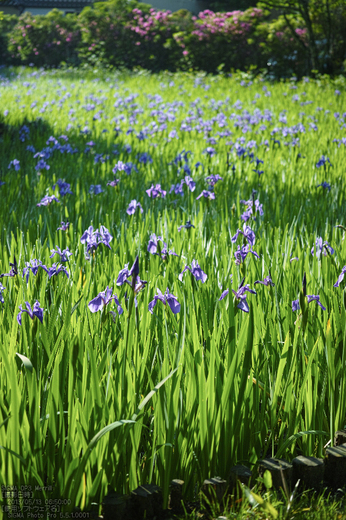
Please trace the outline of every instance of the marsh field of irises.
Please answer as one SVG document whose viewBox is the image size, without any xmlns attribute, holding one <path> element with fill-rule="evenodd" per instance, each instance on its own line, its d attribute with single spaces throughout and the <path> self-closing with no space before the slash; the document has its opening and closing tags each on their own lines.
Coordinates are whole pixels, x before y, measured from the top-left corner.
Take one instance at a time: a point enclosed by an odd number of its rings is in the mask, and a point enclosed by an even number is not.
<svg viewBox="0 0 346 520">
<path fill-rule="evenodd" d="M 345 80 L 324 78 L 271 82 L 245 74 L 211 76 L 187 74 L 112 73 L 22 69 L 1 70 L 0 239 L 0 483 L 7 486 L 46 486 L 39 498 L 68 499 L 71 507 L 87 508 L 102 501 L 109 487 L 124 494 L 141 484 L 154 483 L 162 487 L 166 507 L 171 479 L 184 479 L 184 495 L 192 498 L 205 479 L 218 475 L 226 480 L 232 465 L 241 462 L 253 467 L 258 459 L 275 454 L 290 460 L 298 454 L 323 456 L 325 446 L 346 423 L 346 302 L 344 274 L 346 270 L 345 212 L 346 132 Z"/>
</svg>

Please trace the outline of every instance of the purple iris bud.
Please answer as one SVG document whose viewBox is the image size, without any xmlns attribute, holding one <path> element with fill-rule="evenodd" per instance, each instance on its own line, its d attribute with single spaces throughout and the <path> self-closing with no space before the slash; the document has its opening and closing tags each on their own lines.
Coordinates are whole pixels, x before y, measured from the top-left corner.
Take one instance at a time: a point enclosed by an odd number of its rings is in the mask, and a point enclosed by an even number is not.
<svg viewBox="0 0 346 520">
<path fill-rule="evenodd" d="M 43 322 L 43 308 L 41 308 L 39 303 L 36 299 L 36 301 L 32 309 L 30 303 L 25 301 L 26 309 L 23 309 L 21 304 L 19 307 L 20 312 L 18 313 L 17 318 L 18 324 L 21 325 L 22 315 L 24 312 L 28 314 L 32 320 L 33 320 L 35 316 L 39 319 L 42 324 Z"/>
<path fill-rule="evenodd" d="M 243 231 L 242 232 L 239 228 L 235 234 L 231 239 L 231 243 L 235 243 L 240 233 L 241 234 L 247 239 L 247 240 L 252 247 L 255 243 L 255 241 L 256 237 L 254 232 L 249 226 L 244 223 L 243 227 Z"/>
<path fill-rule="evenodd" d="M 162 293 L 158 288 L 157 291 L 158 294 L 154 296 L 154 298 L 148 305 L 148 309 L 150 313 L 153 313 L 153 309 L 158 301 L 161 301 L 164 305 L 168 304 L 173 314 L 176 314 L 180 312 L 181 306 L 177 299 L 173 294 L 169 293 L 169 289 L 167 288 L 165 293 L 163 295 Z"/>
<path fill-rule="evenodd" d="M 51 253 L 50 258 L 53 258 L 54 255 L 57 254 L 60 256 L 60 261 L 62 262 L 66 262 L 68 261 L 70 256 L 72 256 L 72 253 L 70 252 L 68 247 L 62 251 L 61 250 L 58 245 L 57 247 L 56 245 L 56 249 L 51 250 Z"/>
<path fill-rule="evenodd" d="M 6 288 L 0 283 L 0 302 L 3 303 L 4 303 L 3 292 Z"/>
<path fill-rule="evenodd" d="M 61 272 L 63 272 L 69 279 L 69 274 L 66 268 L 63 266 L 57 263 L 55 263 L 50 267 L 49 268 L 44 265 L 42 265 L 42 268 L 47 272 L 49 279 L 53 276 L 57 275 Z"/>
<path fill-rule="evenodd" d="M 96 195 L 101 193 L 104 192 L 101 185 L 90 185 L 89 192 L 91 194 L 92 194 Z"/>
<path fill-rule="evenodd" d="M 116 294 L 111 294 L 113 293 L 112 288 L 110 290 L 107 285 L 105 291 L 99 293 L 94 299 L 89 302 L 88 306 L 89 310 L 93 313 L 97 312 L 101 310 L 113 300 L 116 304 L 119 316 L 124 312 L 119 302 Z"/>
<path fill-rule="evenodd" d="M 63 222 L 62 221 L 60 227 L 57 228 L 57 230 L 67 231 L 69 228 L 70 223 L 68 222 L 65 223 Z"/>
<path fill-rule="evenodd" d="M 346 267 L 345 265 L 342 269 L 342 270 L 338 278 L 336 284 L 335 282 L 334 287 L 339 287 L 340 284 L 343 280 L 346 273 Z"/>
<path fill-rule="evenodd" d="M 223 178 L 218 174 L 213 174 L 211 175 L 206 177 L 206 180 L 208 184 L 213 188 L 220 179 L 222 182 Z"/>
<path fill-rule="evenodd" d="M 115 187 L 119 184 L 120 180 L 119 179 L 115 179 L 112 181 L 107 182 L 107 186 L 110 186 Z"/>
<path fill-rule="evenodd" d="M 219 299 L 219 301 L 222 301 L 229 293 L 229 289 L 225 289 L 227 290 L 223 291 Z"/>
<path fill-rule="evenodd" d="M 294 257 L 290 259 L 290 262 L 295 261 L 299 261 L 299 258 L 298 257 Z"/>
<path fill-rule="evenodd" d="M 0 186 L 4 185 L 6 183 L 4 181 L 0 181 Z"/>
<path fill-rule="evenodd" d="M 71 187 L 69 183 L 67 183 L 61 179 L 58 179 L 57 183 L 53 185 L 53 188 L 51 189 L 55 190 L 55 187 L 58 186 L 60 196 L 62 197 L 66 195 L 67 194 L 73 194 L 72 190 L 71 192 Z"/>
<path fill-rule="evenodd" d="M 196 260 L 193 260 L 191 264 L 191 268 L 186 265 L 182 272 L 180 273 L 178 277 L 181 282 L 183 278 L 183 274 L 188 270 L 190 271 L 197 281 L 201 280 L 200 281 L 204 284 L 207 279 L 207 277 L 206 273 L 204 273 Z"/>
<path fill-rule="evenodd" d="M 209 198 L 207 199 L 211 200 L 215 199 L 215 193 L 211 191 L 205 190 L 203 190 L 201 194 L 196 198 L 196 200 L 200 199 L 203 195 L 204 198 Z"/>
<path fill-rule="evenodd" d="M 331 167 L 332 165 L 328 157 L 325 157 L 323 154 L 322 156 L 318 162 L 316 163 L 316 167 L 319 168 L 319 167 L 324 166 L 325 166 L 327 162 L 328 163 L 329 163 Z"/>
<path fill-rule="evenodd" d="M 160 184 L 156 184 L 155 187 L 152 183 L 151 187 L 145 192 L 149 195 L 148 196 L 154 199 L 160 196 L 163 198 L 166 196 L 166 191 L 165 191 L 162 189 Z"/>
<path fill-rule="evenodd" d="M 326 310 L 326 309 L 322 304 L 320 301 L 320 296 L 318 295 L 307 295 L 308 303 L 313 302 L 311 301 L 316 301 L 316 303 L 323 309 L 321 310 Z"/>
<path fill-rule="evenodd" d="M 0 274 L 0 278 L 5 277 L 16 277 L 14 276 L 18 275 L 18 268 L 16 258 L 14 255 L 14 262 L 9 264 L 11 268 L 9 273 L 6 273 Z"/>
<path fill-rule="evenodd" d="M 51 196 L 46 195 L 37 205 L 38 206 L 46 206 L 50 205 L 53 201 L 60 203 L 60 202 L 61 201 L 54 196 L 55 195 Z"/>
<path fill-rule="evenodd" d="M 321 184 L 317 185 L 317 187 L 321 187 L 325 190 L 329 189 L 327 190 L 329 191 L 331 190 L 331 186 L 330 184 L 326 182 L 322 182 Z"/>
<path fill-rule="evenodd" d="M 232 289 L 232 291 L 236 299 L 240 300 L 237 306 L 239 309 L 247 313 L 249 312 L 249 308 L 248 304 L 246 300 L 247 296 L 245 293 L 248 292 L 254 294 L 257 292 L 251 289 L 250 288 L 248 284 L 244 285 L 244 280 L 246 279 L 243 279 L 239 286 L 237 291 L 236 291 Z"/>
<path fill-rule="evenodd" d="M 316 258 L 320 258 L 321 254 L 324 254 L 322 255 L 327 257 L 328 251 L 330 255 L 334 254 L 334 250 L 329 244 L 327 241 L 323 241 L 322 237 L 317 237 L 316 240 L 315 246 L 312 247 L 311 252 L 312 255 L 318 257 Z"/>
<path fill-rule="evenodd" d="M 15 159 L 9 163 L 8 169 L 9 169 L 13 166 L 14 167 L 15 171 L 19 171 L 20 169 L 20 161 L 16 159 Z"/>
<path fill-rule="evenodd" d="M 133 215 L 135 212 L 137 208 L 139 208 L 141 212 L 142 213 L 143 213 L 143 209 L 140 203 L 135 200 L 132 200 L 129 205 L 126 211 L 128 215 Z"/>
<path fill-rule="evenodd" d="M 41 260 L 34 259 L 29 262 L 26 262 L 22 273 L 23 277 L 26 275 L 26 283 L 28 283 L 29 276 L 30 272 L 31 271 L 34 276 L 36 276 L 38 272 L 38 268 L 41 267 L 45 270 L 47 268 L 43 265 Z"/>
<path fill-rule="evenodd" d="M 239 245 L 237 251 L 234 252 L 235 260 L 236 265 L 238 265 L 242 264 L 245 260 L 248 253 L 252 253 L 256 258 L 259 258 L 259 255 L 248 245 L 247 245 L 240 247 Z"/>
<path fill-rule="evenodd" d="M 195 228 L 195 226 L 190 223 L 192 222 L 188 221 L 187 221 L 185 225 L 182 225 L 178 227 L 178 232 L 180 232 L 182 228 L 188 229 L 193 228 Z"/>
<path fill-rule="evenodd" d="M 300 308 L 299 299 L 292 301 L 292 311 L 294 312 L 298 310 L 300 310 Z"/>
<path fill-rule="evenodd" d="M 123 285 L 125 283 L 129 284 L 133 289 L 136 295 L 141 289 L 143 289 L 147 283 L 147 281 L 141 280 L 139 276 L 139 259 L 137 254 L 137 256 L 134 263 L 130 270 L 128 268 L 128 264 L 126 264 L 124 268 L 119 272 L 116 284 L 119 286 Z M 132 276 L 132 283 L 127 279 Z"/>
<path fill-rule="evenodd" d="M 263 281 L 259 281 L 259 280 L 254 282 L 254 286 L 256 284 L 262 284 L 266 286 L 272 286 L 274 287 L 275 285 L 272 280 L 271 276 L 269 274 Z"/>
</svg>

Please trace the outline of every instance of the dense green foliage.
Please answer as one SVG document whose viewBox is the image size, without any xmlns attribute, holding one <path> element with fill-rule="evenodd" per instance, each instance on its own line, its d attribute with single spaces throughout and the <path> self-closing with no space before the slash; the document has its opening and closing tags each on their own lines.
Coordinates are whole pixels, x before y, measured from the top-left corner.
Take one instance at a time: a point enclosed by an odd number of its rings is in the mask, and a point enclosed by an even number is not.
<svg viewBox="0 0 346 520">
<path fill-rule="evenodd" d="M 0 22 L 0 59 L 3 64 L 19 64 L 49 67 L 82 65 L 87 67 L 127 69 L 142 68 L 155 72 L 163 70 L 176 71 L 200 70 L 212 73 L 251 69 L 261 73 L 265 72 L 271 77 L 289 77 L 293 75 L 300 77 L 318 72 L 333 75 L 345 73 L 346 53 L 346 40 L 344 28 L 346 23 L 346 0 L 334 0 L 326 3 L 309 0 L 304 11 L 300 9 L 300 1 L 287 0 L 288 9 L 280 8 L 274 9 L 267 5 L 277 2 L 269 0 L 244 10 L 216 11 L 204 10 L 194 17 L 187 9 L 174 12 L 151 9 L 149 4 L 143 4 L 136 1 L 113 0 L 105 2 L 99 2 L 81 12 L 67 15 L 55 10 L 44 16 L 26 13 L 18 18 L 5 15 Z"/>
<path fill-rule="evenodd" d="M 343 285 L 333 287 L 346 261 L 344 231 L 335 225 L 345 225 L 345 79 L 270 83 L 244 75 L 207 77 L 185 74 L 84 76 L 74 72 L 5 71 L 1 86 L 2 126 L 1 187 L 0 273 L 9 273 L 15 256 L 19 275 L 2 278 L 4 303 L 0 303 L 0 484 L 53 485 L 44 498 L 71 499 L 71 506 L 87 507 L 102 500 L 109 486 L 124 493 L 141 483 L 154 482 L 162 486 L 166 504 L 170 479 L 183 478 L 189 497 L 205 478 L 216 475 L 227 478 L 230 467 L 241 460 L 253 465 L 260 457 L 275 453 L 289 459 L 298 453 L 323 456 L 324 446 L 345 423 L 346 306 Z M 253 195 L 263 206 L 263 215 L 253 213 L 247 222 L 257 236 L 253 248 L 260 258 L 250 255 L 238 266 L 233 255 L 243 240 L 231 241 L 238 228 L 243 229 L 244 201 L 252 201 Z M 49 277 L 43 269 L 22 277 L 27 262 L 37 259 L 49 268 L 58 257 L 50 258 L 52 248 L 70 249 L 72 255 L 65 265 L 70 278 L 63 273 Z M 131 266 L 138 254 L 140 278 L 149 282 L 137 295 L 138 306 L 134 307 L 130 286 L 116 286 L 117 276 L 127 262 Z M 89 226 L 105 226 L 113 237 L 110 249 L 101 245 L 87 256 L 80 237 Z M 108 286 L 114 289 L 125 312 L 120 317 L 113 302 L 94 315 L 87 304 Z M 168 287 L 182 306 L 177 315 L 159 301 L 151 315 L 147 308 L 159 288 L 163 293 Z M 242 278 L 257 294 L 248 294 L 249 313 L 240 311 L 230 289 L 237 290 Z M 159 235 L 178 256 L 149 254 L 148 245 L 152 233 Z M 43 310 L 43 323 L 23 312 L 21 326 L 17 320 L 20 305 L 38 300 Z M 208 277 L 203 284 L 187 272 L 180 282 L 178 274 L 195 259 Z M 215 200 L 196 197 L 207 187 L 206 175 L 221 175 L 215 187 Z M 106 186 L 118 161 L 135 163 L 138 171 L 116 171 L 117 187 Z M 311 255 L 312 247 L 319 236 L 335 250 L 334 254 Z M 195 192 L 182 185 L 183 195 L 168 190 L 184 179 L 188 169 L 196 185 Z M 301 290 L 304 271 L 307 279 L 307 295 L 319 295 L 325 311 L 314 302 L 308 303 Z M 168 195 L 152 199 L 145 191 L 159 182 Z M 125 211 L 133 198 L 140 202 L 144 210 L 131 216 Z M 58 179 L 70 183 L 72 194 L 59 197 Z M 36 206 L 46 194 L 60 199 L 47 206 Z M 275 286 L 256 285 L 271 273 Z M 90 186 L 102 185 L 103 193 L 90 194 Z M 292 312 L 292 301 L 299 298 L 301 311 Z M 67 232 L 56 229 L 67 219 L 71 223 Z M 189 220 L 195 228 L 177 230 Z M 219 302 L 221 292 L 230 288 L 229 296 Z M 142 154 L 149 154 L 153 160 L 145 164 Z M 317 168 L 323 154 L 326 163 Z M 319 185 L 326 181 L 331 189 Z"/>
</svg>

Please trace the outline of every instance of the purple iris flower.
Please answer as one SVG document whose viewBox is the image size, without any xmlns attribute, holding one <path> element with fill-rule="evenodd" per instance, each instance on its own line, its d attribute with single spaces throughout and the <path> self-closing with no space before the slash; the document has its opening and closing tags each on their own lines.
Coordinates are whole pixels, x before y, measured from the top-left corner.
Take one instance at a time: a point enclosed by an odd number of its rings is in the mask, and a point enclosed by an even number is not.
<svg viewBox="0 0 346 520">
<path fill-rule="evenodd" d="M 87 243 L 87 254 L 93 248 L 96 250 L 99 245 L 102 244 L 111 249 L 110 242 L 113 238 L 106 227 L 101 225 L 100 228 L 94 231 L 93 226 L 89 226 L 89 227 L 83 234 L 81 238 L 81 244 Z"/>
<path fill-rule="evenodd" d="M 178 227 L 178 232 L 180 232 L 182 228 L 186 229 L 195 228 L 195 226 L 190 223 L 192 222 L 188 221 L 187 221 L 185 225 L 182 225 Z"/>
<path fill-rule="evenodd" d="M 294 257 L 290 259 L 290 262 L 295 261 L 299 261 L 299 258 L 298 257 Z"/>
<path fill-rule="evenodd" d="M 215 193 L 211 191 L 205 190 L 203 190 L 201 194 L 196 198 L 196 200 L 200 199 L 203 195 L 204 198 L 208 198 L 210 200 L 214 200 L 215 198 Z"/>
<path fill-rule="evenodd" d="M 101 310 L 113 300 L 116 304 L 119 316 L 124 312 L 119 302 L 116 294 L 111 294 L 113 293 L 112 288 L 109 289 L 107 285 L 106 290 L 98 294 L 94 299 L 89 302 L 88 306 L 89 310 L 93 313 L 97 312 Z"/>
<path fill-rule="evenodd" d="M 204 284 L 207 279 L 207 274 L 203 272 L 198 263 L 195 259 L 194 259 L 191 264 L 191 268 L 186 265 L 182 272 L 180 273 L 178 277 L 181 282 L 183 278 L 183 274 L 188 270 L 190 271 L 197 281 L 201 280 Z"/>
<path fill-rule="evenodd" d="M 8 169 L 9 169 L 13 166 L 14 167 L 15 171 L 19 171 L 20 169 L 20 161 L 16 159 L 15 159 L 9 163 Z"/>
<path fill-rule="evenodd" d="M 11 268 L 9 273 L 6 273 L 0 274 L 0 278 L 5 277 L 16 277 L 14 276 L 18 275 L 18 268 L 16 258 L 14 255 L 14 262 L 9 264 Z"/>
<path fill-rule="evenodd" d="M 31 307 L 29 303 L 30 302 L 25 302 L 26 308 L 27 309 L 23 309 L 21 304 L 19 307 L 20 312 L 18 313 L 17 318 L 18 324 L 21 325 L 22 315 L 24 312 L 28 314 L 32 320 L 33 320 L 35 316 L 39 319 L 42 324 L 43 322 L 43 308 L 41 308 L 39 303 L 36 299 L 36 301 L 32 309 Z"/>
<path fill-rule="evenodd" d="M 63 222 L 62 221 L 60 227 L 57 228 L 57 230 L 67 231 L 69 228 L 70 223 L 68 222 L 65 223 Z"/>
<path fill-rule="evenodd" d="M 126 164 L 121 161 L 118 161 L 114 167 L 112 171 L 115 175 L 118 171 L 124 171 L 126 167 Z"/>
<path fill-rule="evenodd" d="M 61 201 L 54 196 L 55 195 L 51 196 L 46 195 L 37 205 L 38 206 L 46 206 L 50 205 L 53 201 L 60 203 L 60 202 Z"/>
<path fill-rule="evenodd" d="M 4 185 L 6 183 L 4 181 L 0 181 L 0 186 Z"/>
<path fill-rule="evenodd" d="M 340 284 L 343 280 L 346 273 L 346 267 L 345 265 L 342 269 L 342 270 L 338 278 L 336 284 L 335 282 L 334 287 L 339 287 Z"/>
<path fill-rule="evenodd" d="M 150 239 L 148 245 L 148 252 L 154 255 L 159 255 L 161 254 L 162 259 L 166 259 L 167 255 L 171 255 L 178 256 L 172 249 L 168 251 L 167 247 L 167 243 L 164 242 L 161 236 L 156 237 L 155 233 L 151 234 Z M 159 246 L 158 242 L 162 242 L 163 246 L 164 247 Z M 158 249 L 159 247 L 159 251 L 158 253 Z"/>
<path fill-rule="evenodd" d="M 312 247 L 311 252 L 312 255 L 318 257 L 316 258 L 320 258 L 321 254 L 323 254 L 323 256 L 327 256 L 327 250 L 331 255 L 334 254 L 334 250 L 329 244 L 327 241 L 323 241 L 322 237 L 317 237 L 316 240 L 315 246 Z"/>
<path fill-rule="evenodd" d="M 313 301 L 317 301 L 315 302 L 323 309 L 321 310 L 326 310 L 326 309 L 322 304 L 320 301 L 320 296 L 318 295 L 307 295 L 308 303 L 308 304 Z"/>
<path fill-rule="evenodd" d="M 153 159 L 151 157 L 149 153 L 145 152 L 144 153 L 138 154 L 138 159 L 140 163 L 144 164 L 153 163 Z"/>
<path fill-rule="evenodd" d="M 210 147 L 208 147 L 202 152 L 205 153 L 206 153 L 210 158 L 214 156 L 216 152 L 214 148 Z"/>
<path fill-rule="evenodd" d="M 300 308 L 299 299 L 292 301 L 292 311 L 294 312 L 298 310 L 300 310 Z"/>
<path fill-rule="evenodd" d="M 142 213 L 143 213 L 143 209 L 140 203 L 135 200 L 132 200 L 129 205 L 126 211 L 128 215 L 133 215 L 135 212 L 137 208 L 139 208 L 141 212 Z"/>
<path fill-rule="evenodd" d="M 51 189 L 55 190 L 55 187 L 58 186 L 60 196 L 62 197 L 66 195 L 67 194 L 73 194 L 72 190 L 71 192 L 71 187 L 69 183 L 67 183 L 61 179 L 58 179 L 57 183 L 53 185 L 53 188 Z"/>
<path fill-rule="evenodd" d="M 263 211 L 263 205 L 261 204 L 260 203 L 258 199 L 254 200 L 254 196 L 253 199 L 251 199 L 247 201 L 243 200 L 240 200 L 240 203 L 245 204 L 247 208 L 245 212 L 241 215 L 242 220 L 247 221 L 253 214 L 254 213 L 256 214 L 258 210 L 260 216 L 263 216 L 264 212 Z"/>
<path fill-rule="evenodd" d="M 321 310 L 326 310 L 326 309 L 322 304 L 320 301 L 320 296 L 318 295 L 307 295 L 308 303 L 308 304 L 313 301 L 317 301 L 315 302 L 323 309 Z M 301 309 L 300 308 L 299 299 L 292 301 L 292 311 L 294 312 Z"/>
<path fill-rule="evenodd" d="M 265 277 L 263 281 L 259 281 L 259 280 L 254 282 L 254 286 L 256 284 L 262 284 L 266 286 L 275 286 L 275 285 L 272 280 L 271 275 L 267 275 L 269 276 Z"/>
<path fill-rule="evenodd" d="M 69 274 L 66 268 L 63 266 L 57 263 L 55 263 L 50 267 L 49 268 L 43 265 L 42 266 L 43 269 L 47 272 L 49 279 L 53 276 L 57 275 L 61 272 L 65 273 L 65 274 L 69 279 Z"/>
<path fill-rule="evenodd" d="M 248 304 L 246 300 L 247 296 L 245 293 L 248 292 L 253 294 L 257 294 L 255 290 L 250 289 L 249 285 L 248 284 L 244 285 L 245 277 L 240 284 L 237 291 L 236 291 L 232 289 L 233 294 L 234 294 L 236 299 L 240 300 L 237 306 L 239 309 L 247 313 L 249 312 L 249 308 Z M 223 295 L 223 299 L 226 295 L 226 291 L 223 292 L 220 298 L 220 300 Z"/>
<path fill-rule="evenodd" d="M 180 312 L 181 306 L 176 297 L 171 293 L 169 293 L 169 289 L 167 288 L 165 293 L 163 295 L 162 293 L 158 288 L 157 290 L 158 294 L 154 296 L 154 298 L 148 305 L 148 309 L 150 313 L 153 313 L 153 309 L 155 306 L 158 300 L 162 302 L 164 305 L 168 304 L 173 314 L 176 314 Z"/>
<path fill-rule="evenodd" d="M 322 184 L 317 185 L 317 187 L 322 187 L 325 191 L 327 188 L 329 192 L 331 189 L 331 185 L 328 183 L 324 181 L 325 182 L 320 183 Z"/>
<path fill-rule="evenodd" d="M 328 163 L 329 163 L 331 167 L 332 165 L 328 157 L 325 157 L 323 154 L 322 156 L 318 162 L 316 163 L 316 167 L 319 168 L 319 167 L 324 166 L 325 166 L 327 162 Z"/>
<path fill-rule="evenodd" d="M 137 256 L 133 265 L 130 270 L 127 263 L 125 266 L 119 273 L 116 284 L 120 286 L 126 283 L 130 285 L 136 294 L 142 289 L 144 288 L 148 281 L 141 280 L 139 276 L 139 260 L 138 256 Z M 132 283 L 127 279 L 132 276 Z"/>
<path fill-rule="evenodd" d="M 23 271 L 23 278 L 26 274 L 26 283 L 28 283 L 28 282 L 30 271 L 30 269 L 34 276 L 36 276 L 38 272 L 38 268 L 41 267 L 45 270 L 47 268 L 43 265 L 41 260 L 34 259 L 29 262 L 26 262 Z"/>
<path fill-rule="evenodd" d="M 173 192 L 173 190 L 175 194 L 180 194 L 182 197 L 184 193 L 183 190 L 184 180 L 180 181 L 182 182 L 176 184 L 176 185 L 173 184 L 170 189 L 169 194 Z"/>
<path fill-rule="evenodd" d="M 3 292 L 6 288 L 0 283 L 0 302 L 3 303 L 4 303 Z"/>
<path fill-rule="evenodd" d="M 115 179 L 112 181 L 107 182 L 107 186 L 110 186 L 115 187 L 119 184 L 120 180 L 119 179 Z"/>
<path fill-rule="evenodd" d="M 237 231 L 235 235 L 231 238 L 231 243 L 235 243 L 240 233 L 241 234 L 247 239 L 247 240 L 252 247 L 255 243 L 255 241 L 256 237 L 254 231 L 248 226 L 244 223 L 242 232 L 239 228 Z"/>
<path fill-rule="evenodd" d="M 195 190 L 196 184 L 192 178 L 188 175 L 186 175 L 184 181 L 181 182 L 183 182 L 187 185 L 190 191 L 193 192 Z"/>
<path fill-rule="evenodd" d="M 150 188 L 146 190 L 146 192 L 148 195 L 150 197 L 154 199 L 160 196 L 163 198 L 166 196 L 166 191 L 165 191 L 162 189 L 160 184 L 156 184 L 155 186 L 152 184 Z"/>
<path fill-rule="evenodd" d="M 46 163 L 44 159 L 40 159 L 36 166 L 35 167 L 36 171 L 39 171 L 45 169 L 48 171 L 50 168 L 50 166 Z"/>
<path fill-rule="evenodd" d="M 206 177 L 206 180 L 208 184 L 212 187 L 214 187 L 219 180 L 223 181 L 223 178 L 218 174 L 213 174 L 211 175 Z"/>
<path fill-rule="evenodd" d="M 60 256 L 60 261 L 62 262 L 66 262 L 68 261 L 70 256 L 72 256 L 72 253 L 70 252 L 68 247 L 62 251 L 61 250 L 58 245 L 57 247 L 56 245 L 56 249 L 51 250 L 51 253 L 50 258 L 53 258 L 54 255 L 57 254 Z"/>
<path fill-rule="evenodd" d="M 89 192 L 91 194 L 92 194 L 96 195 L 101 193 L 104 192 L 101 185 L 90 185 Z"/>
<path fill-rule="evenodd" d="M 244 245 L 241 249 L 239 245 L 237 251 L 236 250 L 234 254 L 235 258 L 235 262 L 237 266 L 238 265 L 242 264 L 245 260 L 248 253 L 252 253 L 256 258 L 259 258 L 259 256 L 256 252 L 251 249 L 249 245 Z"/>
</svg>

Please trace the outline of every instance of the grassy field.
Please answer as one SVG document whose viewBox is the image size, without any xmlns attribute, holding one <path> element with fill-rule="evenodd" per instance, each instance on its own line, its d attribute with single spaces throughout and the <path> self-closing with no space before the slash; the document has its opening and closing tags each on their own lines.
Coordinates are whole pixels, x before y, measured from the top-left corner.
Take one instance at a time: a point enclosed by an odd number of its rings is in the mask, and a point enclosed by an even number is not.
<svg viewBox="0 0 346 520">
<path fill-rule="evenodd" d="M 0 234 L 0 294 L 0 485 L 47 487 L 38 493 L 39 498 L 65 500 L 67 507 L 89 508 L 92 502 L 101 503 L 109 485 L 119 493 L 126 493 L 141 484 L 153 482 L 162 487 L 166 506 L 172 478 L 184 479 L 186 496 L 193 498 L 205 478 L 216 476 L 227 478 L 232 465 L 243 462 L 252 467 L 262 457 L 275 454 L 289 460 L 298 454 L 323 456 L 325 446 L 346 423 L 346 301 L 341 273 L 346 263 L 345 179 L 346 145 L 345 81 L 324 79 L 270 83 L 244 75 L 224 76 L 113 74 L 1 69 Z"/>
</svg>

